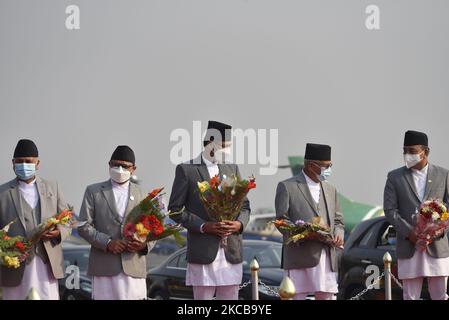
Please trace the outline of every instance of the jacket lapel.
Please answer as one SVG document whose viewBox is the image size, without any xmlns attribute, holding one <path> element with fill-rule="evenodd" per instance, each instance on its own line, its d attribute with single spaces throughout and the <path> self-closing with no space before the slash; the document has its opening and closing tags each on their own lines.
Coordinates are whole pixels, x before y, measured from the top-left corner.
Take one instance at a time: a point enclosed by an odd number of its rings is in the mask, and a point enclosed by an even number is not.
<svg viewBox="0 0 449 320">
<path fill-rule="evenodd" d="M 201 161 L 200 160 L 200 164 L 197 164 L 197 170 L 202 180 L 200 181 L 209 181 L 211 178 L 208 171 L 207 167 L 203 160 L 201 153 L 199 156 Z"/>
<path fill-rule="evenodd" d="M 102 186 L 102 192 L 111 211 L 115 220 L 120 224 L 121 223 L 121 219 L 119 215 L 116 207 L 115 200 L 112 188 L 112 184 L 110 180 L 107 180 Z"/>
<path fill-rule="evenodd" d="M 301 172 L 297 177 L 297 184 L 299 189 L 303 196 L 309 204 L 312 209 L 317 216 L 319 215 L 318 212 L 317 207 L 314 200 L 313 199 L 304 176 L 304 173 Z"/>
<path fill-rule="evenodd" d="M 332 223 L 330 218 L 331 214 L 331 212 L 329 209 L 329 200 L 331 199 L 329 189 L 329 185 L 325 182 L 321 182 L 322 190 L 322 194 L 323 198 L 327 211 L 327 219 L 329 222 L 330 226 L 332 226 Z M 324 214 L 320 212 L 321 217 Z"/>
<path fill-rule="evenodd" d="M 38 193 L 39 199 L 39 203 L 41 214 L 41 221 L 38 221 L 37 224 L 40 224 L 43 219 L 44 219 L 44 214 L 48 211 L 46 210 L 47 200 L 47 196 L 51 196 L 46 194 L 48 193 L 47 192 L 45 183 L 38 177 L 36 177 L 36 186 Z M 56 212 L 50 214 L 52 215 L 52 216 L 58 213 Z"/>
<path fill-rule="evenodd" d="M 432 187 L 437 178 L 436 171 L 434 167 L 434 166 L 429 164 L 427 177 L 426 180 L 426 185 L 425 192 L 424 196 L 423 201 L 426 201 L 428 198 L 432 189 Z"/>
<path fill-rule="evenodd" d="M 207 166 L 204 164 L 202 164 L 197 166 L 197 169 L 202 180 L 203 181 L 208 181 L 210 180 L 210 176 L 208 170 L 207 171 Z"/>
<path fill-rule="evenodd" d="M 218 164 L 220 178 L 221 177 L 222 179 L 225 174 L 227 177 L 231 177 L 234 174 L 230 166 L 226 164 Z"/>
<path fill-rule="evenodd" d="M 206 165 L 203 160 L 202 156 L 200 155 L 201 162 L 202 163 L 197 165 L 197 170 L 203 182 L 204 181 L 208 181 L 213 177 L 210 177 L 210 175 Z M 229 165 L 225 164 L 218 164 L 218 166 L 220 178 L 223 178 L 223 175 L 230 176 L 234 174 L 234 173 Z"/>
<path fill-rule="evenodd" d="M 26 226 L 19 198 L 20 196 L 18 188 L 18 183 L 17 179 L 14 179 L 10 184 L 10 194 L 14 205 L 16 210 L 17 215 L 24 229 L 26 230 Z"/>
<path fill-rule="evenodd" d="M 406 167 L 405 172 L 405 178 L 414 194 L 416 198 L 420 203 L 421 201 L 419 198 L 419 196 L 416 189 L 415 184 L 413 180 L 411 169 L 407 169 Z"/>
<path fill-rule="evenodd" d="M 127 204 L 123 220 L 123 225 L 126 220 L 126 219 L 129 214 L 139 203 L 139 201 L 138 196 L 139 196 L 137 188 L 135 184 L 131 182 L 130 181 L 129 188 L 129 195 Z"/>
</svg>

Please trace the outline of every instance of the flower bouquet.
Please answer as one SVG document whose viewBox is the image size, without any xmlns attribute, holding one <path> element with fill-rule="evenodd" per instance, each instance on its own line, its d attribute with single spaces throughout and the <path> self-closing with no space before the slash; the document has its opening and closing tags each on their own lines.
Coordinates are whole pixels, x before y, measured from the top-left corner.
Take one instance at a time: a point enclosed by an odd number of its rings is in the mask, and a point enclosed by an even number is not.
<svg viewBox="0 0 449 320">
<path fill-rule="evenodd" d="M 299 220 L 294 223 L 287 219 L 278 219 L 272 222 L 280 232 L 286 234 L 287 236 L 286 244 L 293 243 L 301 243 L 307 241 L 318 241 L 332 247 L 336 247 L 334 238 L 330 228 L 326 225 L 322 223 L 320 217 L 314 217 L 311 222 L 306 222 L 302 220 Z M 337 248 L 343 249 L 343 247 L 339 247 Z"/>
<path fill-rule="evenodd" d="M 220 222 L 225 220 L 234 221 L 240 213 L 241 207 L 246 196 L 250 190 L 256 187 L 254 176 L 246 180 L 234 175 L 228 177 L 224 174 L 222 179 L 218 176 L 214 176 L 208 181 L 198 182 L 197 187 L 198 187 L 199 197 L 203 204 L 210 218 L 215 221 Z M 223 237 L 221 243 L 222 247 L 227 245 L 227 238 Z"/>
<path fill-rule="evenodd" d="M 14 236 L 12 237 L 7 235 L 10 225 L 16 221 L 12 221 L 2 229 L 0 231 L 0 265 L 5 266 L 8 268 L 19 268 L 22 262 L 25 261 L 29 254 L 28 253 L 32 245 L 21 236 Z"/>
<path fill-rule="evenodd" d="M 29 239 L 30 243 L 34 244 L 38 242 L 41 238 L 47 231 L 51 231 L 57 228 L 58 225 L 69 228 L 75 228 L 84 223 L 76 221 L 74 217 L 73 208 L 69 207 L 68 209 L 64 209 L 59 213 L 52 217 L 47 219 L 43 222 L 39 224 L 33 234 Z"/>
<path fill-rule="evenodd" d="M 432 243 L 436 239 L 442 236 L 449 226 L 449 214 L 446 207 L 442 201 L 437 199 L 431 199 L 422 203 L 418 211 L 414 216 L 415 222 L 415 228 L 414 230 L 417 236 L 416 246 L 419 250 L 424 251 L 428 245 Z"/>
<path fill-rule="evenodd" d="M 162 239 L 170 236 L 174 237 L 177 244 L 181 246 L 185 243 L 185 239 L 179 234 L 183 229 L 180 224 L 165 224 L 164 219 L 173 215 L 182 213 L 183 212 L 169 213 L 164 212 L 164 206 L 161 200 L 163 188 L 158 188 L 151 191 L 145 199 L 144 199 L 128 214 L 123 231 L 123 236 L 128 239 L 132 239 L 137 240 L 143 243 Z"/>
</svg>

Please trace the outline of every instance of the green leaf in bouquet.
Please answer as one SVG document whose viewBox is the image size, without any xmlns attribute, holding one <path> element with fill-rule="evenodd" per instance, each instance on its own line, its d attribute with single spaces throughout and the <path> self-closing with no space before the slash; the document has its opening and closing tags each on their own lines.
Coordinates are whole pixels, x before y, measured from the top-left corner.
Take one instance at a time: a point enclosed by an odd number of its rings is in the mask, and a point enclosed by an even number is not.
<svg viewBox="0 0 449 320">
<path fill-rule="evenodd" d="M 167 215 L 169 216 L 167 217 L 173 218 L 171 217 L 176 217 L 180 216 L 184 213 L 185 209 L 185 208 L 184 206 L 181 210 L 177 211 L 174 212 L 170 210 Z"/>
<path fill-rule="evenodd" d="M 144 212 L 139 204 L 133 208 L 131 210 L 126 217 L 126 219 L 125 223 L 129 223 L 129 222 L 133 223 L 137 223 L 137 222 L 139 218 Z"/>
<path fill-rule="evenodd" d="M 185 246 L 186 242 L 186 238 L 183 236 L 178 232 L 173 234 L 176 244 L 180 247 L 181 247 Z"/>
</svg>

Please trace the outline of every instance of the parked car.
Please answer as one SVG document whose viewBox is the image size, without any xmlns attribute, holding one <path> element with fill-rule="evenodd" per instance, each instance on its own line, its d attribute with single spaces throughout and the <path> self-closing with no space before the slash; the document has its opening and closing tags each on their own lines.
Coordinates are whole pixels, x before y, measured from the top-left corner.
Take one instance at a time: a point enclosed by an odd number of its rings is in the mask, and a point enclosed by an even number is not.
<svg viewBox="0 0 449 320">
<path fill-rule="evenodd" d="M 76 238 L 71 238 L 63 244 L 64 268 L 67 272 L 65 278 L 59 280 L 59 284 L 60 300 L 90 300 L 92 293 L 92 282 L 91 277 L 87 276 L 87 271 L 90 249 L 90 245 L 82 239 Z M 167 256 L 178 248 L 174 242 L 174 240 L 164 239 L 157 242 L 147 257 L 147 264 L 150 266 L 154 266 L 158 265 L 165 260 Z M 73 283 L 70 277 L 71 271 L 67 268 L 72 265 L 77 266 L 79 271 L 79 288 L 68 288 L 66 282 Z"/>
<path fill-rule="evenodd" d="M 180 248 L 176 242 L 173 237 L 168 237 L 157 241 L 153 247 L 151 248 L 149 253 L 146 258 L 147 266 L 147 271 L 152 268 L 158 266 L 166 260 L 166 258 L 172 254 Z M 182 236 L 186 236 L 185 234 Z"/>
<path fill-rule="evenodd" d="M 343 253 L 339 275 L 339 299 L 349 299 L 366 288 L 366 281 L 369 276 L 373 277 L 373 272 L 367 273 L 367 267 L 371 265 L 377 266 L 380 274 L 384 269 L 383 256 L 388 251 L 392 257 L 392 273 L 397 279 L 397 261 L 395 241 L 396 239 L 396 233 L 392 225 L 383 216 L 363 221 L 354 228 L 345 244 L 345 248 Z M 379 289 L 372 289 L 362 296 L 361 299 L 370 300 L 381 300 L 385 299 L 384 282 L 382 278 Z M 392 299 L 402 299 L 403 291 L 392 279 Z M 424 281 L 421 299 L 429 299 L 426 280 Z"/>
<path fill-rule="evenodd" d="M 269 223 L 277 218 L 275 213 L 261 213 L 259 214 L 252 214 L 247 225 L 243 234 L 243 239 L 254 240 L 265 240 L 278 242 L 282 242 L 282 234 L 276 229 L 274 225 Z"/>
<path fill-rule="evenodd" d="M 61 300 L 90 300 L 92 292 L 92 283 L 91 279 L 87 274 L 87 269 L 90 249 L 90 245 L 74 243 L 72 242 L 63 242 L 64 268 L 66 272 L 66 277 L 59 280 L 59 291 Z M 79 287 L 73 287 L 74 282 L 73 280 L 74 270 L 69 269 L 68 266 L 74 266 L 78 267 L 79 273 Z"/>
<path fill-rule="evenodd" d="M 148 297 L 155 299 L 193 299 L 193 291 L 191 286 L 186 286 L 185 283 L 187 263 L 186 258 L 186 248 L 181 248 L 169 257 L 158 267 L 150 269 L 147 276 L 147 281 Z M 260 266 L 259 275 L 259 279 L 264 283 L 277 292 L 283 277 L 283 271 L 281 268 L 281 255 L 282 245 L 277 242 L 254 240 L 243 240 L 243 283 L 247 282 L 251 278 L 250 269 L 250 264 L 253 258 L 256 258 Z M 264 286 L 259 285 L 259 299 L 278 299 L 273 293 Z M 239 296 L 240 299 L 251 299 L 251 285 L 240 289 Z"/>
</svg>

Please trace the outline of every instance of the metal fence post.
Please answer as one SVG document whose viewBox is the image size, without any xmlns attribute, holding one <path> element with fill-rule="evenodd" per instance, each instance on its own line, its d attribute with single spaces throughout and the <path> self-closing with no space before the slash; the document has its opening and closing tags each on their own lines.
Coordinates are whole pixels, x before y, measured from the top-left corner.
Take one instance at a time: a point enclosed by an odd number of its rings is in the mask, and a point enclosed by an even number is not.
<svg viewBox="0 0 449 320">
<path fill-rule="evenodd" d="M 282 301 L 283 300 L 290 300 L 295 296 L 296 292 L 295 287 L 291 279 L 287 276 L 285 276 L 282 281 L 280 285 L 279 291 L 279 295 Z"/>
<path fill-rule="evenodd" d="M 252 292 L 252 300 L 259 300 L 259 290 L 258 288 L 259 284 L 258 273 L 259 269 L 259 265 L 256 259 L 254 257 L 250 265 L 251 274 Z"/>
<path fill-rule="evenodd" d="M 386 252 L 383 257 L 384 266 L 385 278 L 385 300 L 392 300 L 391 285 L 391 266 L 392 258 L 388 251 Z"/>
</svg>

